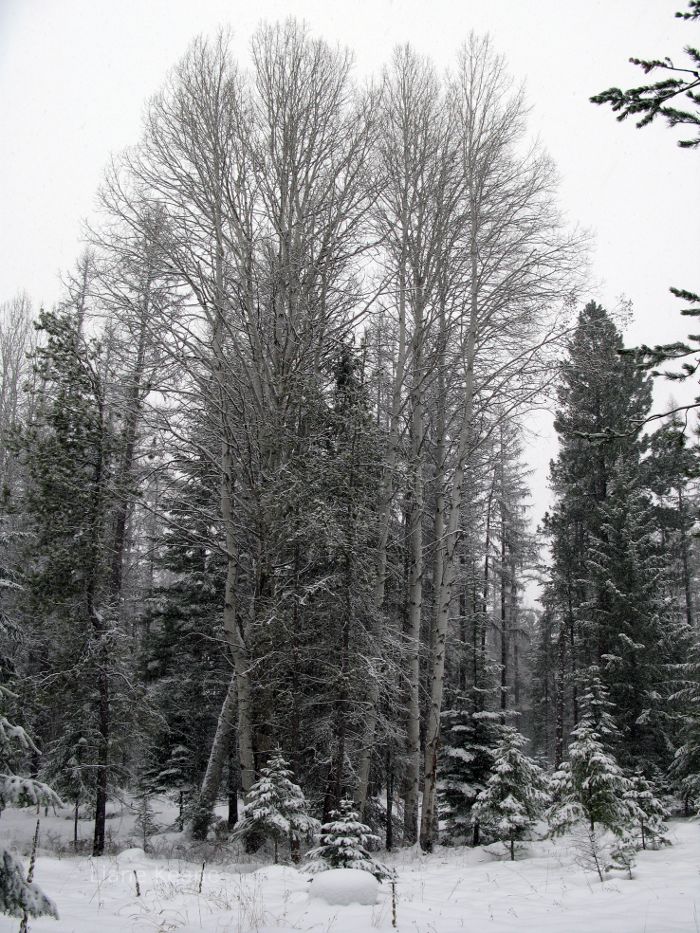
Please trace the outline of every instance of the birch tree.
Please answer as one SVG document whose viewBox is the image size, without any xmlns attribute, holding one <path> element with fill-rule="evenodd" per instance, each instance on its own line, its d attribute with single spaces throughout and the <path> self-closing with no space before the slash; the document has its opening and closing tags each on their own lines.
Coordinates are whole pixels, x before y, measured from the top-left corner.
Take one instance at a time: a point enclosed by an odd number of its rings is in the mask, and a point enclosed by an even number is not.
<svg viewBox="0 0 700 933">
<path fill-rule="evenodd" d="M 440 480 L 445 486 L 444 533 L 439 541 L 441 574 L 437 583 L 429 676 L 430 692 L 426 728 L 421 845 L 429 850 L 436 831 L 435 794 L 448 621 L 455 587 L 465 471 L 480 442 L 476 427 L 478 413 L 499 410 L 500 416 L 490 421 L 495 427 L 501 418 L 534 403 L 550 379 L 546 371 L 547 351 L 561 330 L 555 314 L 571 288 L 570 278 L 580 244 L 564 232 L 554 206 L 554 180 L 551 163 L 535 151 L 520 152 L 525 117 L 522 95 L 510 92 L 502 60 L 493 54 L 488 41 L 472 36 L 460 55 L 452 90 L 460 141 L 460 164 L 465 186 L 461 237 L 458 247 L 467 257 L 460 322 L 460 387 L 456 395 L 454 423 Z"/>
<path fill-rule="evenodd" d="M 387 276 L 395 297 L 401 358 L 396 365 L 397 375 L 406 376 L 408 432 L 410 440 L 409 467 L 409 564 L 406 642 L 408 692 L 405 813 L 405 835 L 409 840 L 416 837 L 420 766 L 420 636 L 423 607 L 423 555 L 425 434 L 426 428 L 425 396 L 429 373 L 429 335 L 434 326 L 439 284 L 445 274 L 459 190 L 455 174 L 457 152 L 441 86 L 431 65 L 406 46 L 396 50 L 391 68 L 384 74 L 380 147 L 382 190 L 376 206 L 376 222 L 383 235 Z M 403 386 L 395 384 L 390 459 L 396 444 L 396 422 Z"/>
<path fill-rule="evenodd" d="M 351 55 L 310 38 L 304 28 L 291 21 L 259 30 L 252 41 L 252 74 L 244 79 L 232 61 L 225 37 L 196 42 L 150 110 L 143 146 L 127 158 L 127 209 L 137 216 L 139 202 L 157 206 L 167 220 L 162 242 L 170 271 L 194 302 L 173 324 L 176 336 L 173 352 L 192 391 L 202 395 L 217 414 L 220 449 L 212 462 L 220 476 L 223 547 L 228 563 L 223 625 L 235 670 L 235 704 L 228 701 L 211 754 L 222 745 L 231 726 L 230 714 L 236 709 L 243 790 L 252 786 L 257 740 L 262 754 L 268 739 L 256 730 L 256 704 L 261 711 L 275 708 L 273 685 L 252 676 L 270 619 L 281 619 L 291 604 L 304 605 L 303 581 L 286 585 L 291 525 L 304 519 L 289 514 L 285 486 L 294 474 L 294 455 L 311 423 L 310 404 L 328 384 L 334 349 L 362 310 L 362 295 L 356 275 L 366 243 L 362 230 L 368 202 L 367 172 L 372 121 L 369 103 L 351 90 Z M 295 630 L 285 624 L 286 663 L 299 655 L 289 640 Z M 169 413 L 169 427 L 176 430 L 177 418 Z"/>
</svg>

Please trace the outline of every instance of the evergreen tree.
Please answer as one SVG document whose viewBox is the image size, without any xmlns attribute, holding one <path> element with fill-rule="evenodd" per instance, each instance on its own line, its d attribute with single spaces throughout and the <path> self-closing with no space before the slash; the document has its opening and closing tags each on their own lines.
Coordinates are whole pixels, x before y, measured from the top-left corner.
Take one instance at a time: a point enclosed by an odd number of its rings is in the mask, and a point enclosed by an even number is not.
<svg viewBox="0 0 700 933">
<path fill-rule="evenodd" d="M 440 819 L 445 842 L 457 845 L 468 843 L 479 845 L 479 820 L 473 810 L 478 797 L 485 789 L 494 765 L 495 750 L 503 733 L 500 713 L 474 710 L 474 703 L 465 697 L 456 697 L 455 708 L 443 711 L 443 739 L 439 764 L 438 795 Z"/>
<path fill-rule="evenodd" d="M 695 627 L 694 580 L 695 554 L 693 528 L 696 513 L 693 499 L 695 482 L 700 474 L 700 449 L 689 441 L 683 421 L 674 416 L 663 423 L 650 437 L 649 455 L 644 464 L 646 484 L 653 493 L 653 515 L 663 546 L 669 557 L 668 579 L 672 586 L 672 594 L 688 629 L 678 646 L 676 661 L 683 661 L 687 656 L 687 643 Z M 682 635 L 677 625 L 674 635 L 677 639 Z"/>
<path fill-rule="evenodd" d="M 670 128 L 689 126 L 696 132 L 691 137 L 678 140 L 678 145 L 685 149 L 694 149 L 700 146 L 700 94 L 700 49 L 688 44 L 683 50 L 688 60 L 681 66 L 669 57 L 650 59 L 630 58 L 631 62 L 642 69 L 645 75 L 655 72 L 661 73 L 660 80 L 624 90 L 612 87 L 590 98 L 593 104 L 610 104 L 612 111 L 618 114 L 617 120 L 621 121 L 632 115 L 640 118 L 635 125 L 639 128 L 649 125 L 658 117 L 663 117 Z M 645 345 L 625 351 L 644 369 L 673 380 L 685 380 L 695 375 L 700 367 L 698 352 L 699 337 L 697 333 L 687 335 L 687 340 L 652 346 Z M 670 293 L 691 305 L 681 311 L 682 316 L 700 318 L 700 294 L 685 288 L 670 287 Z M 687 9 L 682 12 L 676 12 L 675 16 L 690 23 L 700 20 L 700 0 L 688 0 Z M 680 369 L 660 372 L 659 367 L 670 361 L 680 361 Z M 700 405 L 700 396 L 696 396 L 692 404 L 682 406 L 669 412 L 697 409 Z"/>
<path fill-rule="evenodd" d="M 676 751 L 669 768 L 669 777 L 682 803 L 686 816 L 691 809 L 700 810 L 700 643 L 696 642 L 692 648 L 689 660 L 679 665 L 673 673 L 671 701 L 674 705 L 680 728 L 680 735 L 682 743 Z"/>
<path fill-rule="evenodd" d="M 303 437 L 289 440 L 291 451 L 283 466 L 261 493 L 268 513 L 278 515 L 266 541 L 269 556 L 280 569 L 266 572 L 267 592 L 255 603 L 266 623 L 257 627 L 252 647 L 256 656 L 265 658 L 268 677 L 257 685 L 258 744 L 263 749 L 282 739 L 306 789 L 323 800 L 323 813 L 327 815 L 352 786 L 366 718 L 368 664 L 382 685 L 382 708 L 396 704 L 388 673 L 394 668 L 395 652 L 390 645 L 391 629 L 382 623 L 374 603 L 376 530 L 376 496 L 379 471 L 379 444 L 362 371 L 362 355 L 346 344 L 329 362 L 328 386 L 306 385 L 298 429 Z"/>
<path fill-rule="evenodd" d="M 662 59 L 646 59 L 630 58 L 631 62 L 641 68 L 646 76 L 655 71 L 661 72 L 661 79 L 651 84 L 631 88 L 624 91 L 614 86 L 590 98 L 592 103 L 602 105 L 609 104 L 619 122 L 630 116 L 639 118 L 636 126 L 640 128 L 649 125 L 658 117 L 664 118 L 669 127 L 688 126 L 699 134 L 679 141 L 679 146 L 686 148 L 700 147 L 700 96 L 697 90 L 700 85 L 700 50 L 691 46 L 686 46 L 684 51 L 689 61 L 685 62 L 685 67 L 678 66 L 667 56 Z M 700 19 L 700 0 L 689 0 L 686 12 L 676 12 L 676 17 L 690 22 Z M 680 105 L 681 100 L 687 108 L 689 100 L 695 109 L 683 109 Z"/>
<path fill-rule="evenodd" d="M 253 785 L 248 795 L 242 816 L 234 832 L 234 838 L 249 839 L 272 839 L 274 846 L 274 860 L 277 865 L 279 842 L 288 840 L 293 861 L 298 861 L 300 844 L 303 838 L 310 835 L 318 826 L 318 822 L 307 814 L 308 806 L 301 788 L 291 780 L 293 775 L 279 749 L 269 759 L 266 767 L 261 769 L 261 776 Z"/>
<path fill-rule="evenodd" d="M 631 788 L 631 782 L 621 770 L 611 746 L 611 741 L 617 733 L 609 711 L 609 703 L 603 687 L 594 680 L 591 689 L 583 697 L 584 713 L 572 736 L 567 752 L 568 757 L 553 775 L 550 789 L 554 801 L 547 814 L 551 832 L 555 835 L 566 832 L 583 822 L 593 834 L 599 826 L 621 838 L 629 828 L 634 816 L 625 795 Z"/>
<path fill-rule="evenodd" d="M 556 503 L 545 518 L 544 529 L 550 540 L 552 559 L 546 598 L 551 617 L 549 653 L 564 670 L 557 670 L 559 750 L 563 744 L 565 729 L 580 719 L 579 679 L 591 665 L 604 665 L 606 658 L 622 657 L 628 670 L 635 662 L 632 656 L 642 651 L 634 645 L 643 645 L 643 676 L 634 680 L 626 697 L 617 692 L 619 717 L 631 755 L 656 744 L 656 739 L 639 720 L 658 682 L 659 594 L 647 605 L 650 594 L 648 575 L 658 584 L 662 572 L 644 494 L 640 460 L 644 444 L 638 433 L 650 406 L 650 380 L 626 357 L 620 355 L 623 339 L 606 311 L 592 301 L 582 310 L 562 368 L 555 427 L 559 436 L 559 454 L 549 470 Z M 611 687 L 616 675 L 611 667 L 601 673 Z M 634 527 L 625 524 L 627 513 L 633 513 Z M 625 560 L 621 570 L 614 563 L 619 557 Z M 624 478 L 620 478 L 620 464 L 624 465 Z"/>
<path fill-rule="evenodd" d="M 692 809 L 700 812 L 700 716 L 695 712 L 686 717 L 685 741 L 677 750 L 669 768 L 669 773 L 687 816 Z"/>
<path fill-rule="evenodd" d="M 330 820 L 321 826 L 320 835 L 320 845 L 308 852 L 305 870 L 311 873 L 337 868 L 347 868 L 366 871 L 372 874 L 380 881 L 391 876 L 391 870 L 374 860 L 367 848 L 368 844 L 377 842 L 379 838 L 372 834 L 368 826 L 361 822 L 351 800 L 344 798 L 340 804 L 340 810 L 330 813 Z"/>
<path fill-rule="evenodd" d="M 574 730 L 568 749 L 568 758 L 553 775 L 551 789 L 554 801 L 548 816 L 552 833 L 556 835 L 567 831 L 577 823 L 588 822 L 592 831 L 598 824 L 619 836 L 630 823 L 630 810 L 623 798 L 629 788 L 629 780 L 625 777 L 612 753 L 605 748 L 598 735 L 590 725 L 584 723 Z"/>
<path fill-rule="evenodd" d="M 17 761 L 28 754 L 38 755 L 38 749 L 23 727 L 13 723 L 6 717 L 7 707 L 16 697 L 4 686 L 0 684 L 0 815 L 7 805 L 23 806 L 32 804 L 61 805 L 61 801 L 53 790 L 44 783 L 17 773 Z M 28 881 L 22 867 L 9 850 L 0 843 L 0 912 L 19 917 L 48 915 L 58 919 L 55 904 L 32 882 Z"/>
<path fill-rule="evenodd" d="M 599 669 L 593 665 L 581 679 L 581 704 L 582 714 L 581 723 L 591 726 L 598 735 L 610 746 L 616 746 L 620 741 L 620 731 L 614 717 L 614 704 L 611 700 L 607 689 L 601 679 Z"/>
<path fill-rule="evenodd" d="M 47 755 L 47 762 L 41 771 L 42 778 L 52 785 L 65 801 L 70 801 L 73 805 L 73 843 L 76 850 L 78 846 L 78 829 L 81 804 L 94 805 L 95 795 L 95 778 L 93 765 L 96 736 L 87 737 L 79 726 L 77 731 L 73 728 L 66 728 L 62 735 L 52 743 Z M 81 715 L 76 717 L 81 724 L 89 722 L 90 716 Z"/>
<path fill-rule="evenodd" d="M 230 663 L 220 649 L 224 636 L 221 619 L 225 566 L 218 515 L 218 491 L 208 452 L 213 443 L 206 415 L 200 411 L 197 423 L 190 425 L 187 434 L 188 445 L 172 469 L 162 471 L 160 479 L 170 492 L 159 501 L 162 527 L 154 560 L 157 581 L 148 598 L 143 618 L 144 632 L 139 661 L 150 704 L 155 712 L 148 735 L 147 773 L 152 789 L 157 792 L 176 792 L 180 805 L 179 825 L 183 822 L 185 805 L 201 823 L 199 834 L 205 837 L 212 810 L 190 807 L 206 773 L 209 748 L 215 734 L 218 715 L 231 677 Z M 190 412 L 193 422 L 198 415 Z M 225 749 L 232 739 L 227 736 Z"/>
<path fill-rule="evenodd" d="M 156 815 L 152 806 L 150 792 L 147 786 L 142 781 L 137 794 L 135 808 L 136 817 L 134 827 L 144 852 L 150 852 L 150 838 L 158 832 L 160 828 L 156 821 Z"/>
<path fill-rule="evenodd" d="M 473 814 L 487 834 L 505 843 L 510 852 L 510 859 L 515 861 L 515 843 L 527 833 L 541 815 L 548 800 L 544 774 L 537 764 L 521 752 L 527 740 L 515 728 L 503 726 L 500 740 L 494 751 L 493 768 L 484 789 L 479 795 L 473 809 Z"/>
<path fill-rule="evenodd" d="M 630 832 L 625 832 L 615 840 L 611 848 L 610 853 L 611 860 L 607 868 L 609 870 L 616 870 L 627 871 L 630 879 L 633 877 L 632 870 L 636 862 L 637 847 L 634 839 Z"/>
<path fill-rule="evenodd" d="M 564 673 L 567 669 L 566 656 L 568 644 L 565 631 L 560 624 L 556 609 L 551 603 L 551 588 L 546 588 L 543 597 L 543 611 L 537 615 L 534 637 L 530 654 L 531 670 L 530 691 L 533 698 L 532 709 L 532 732 L 533 744 L 545 761 L 553 763 L 556 768 L 563 761 L 564 715 Z"/>
<path fill-rule="evenodd" d="M 626 764 L 647 767 L 652 764 L 663 767 L 667 764 L 669 742 L 664 727 L 667 721 L 660 703 L 667 674 L 665 663 L 669 658 L 669 645 L 673 644 L 674 618 L 669 610 L 670 598 L 667 574 L 667 554 L 661 549 L 653 512 L 648 497 L 637 485 L 638 478 L 621 462 L 606 499 L 599 507 L 600 527 L 590 539 L 586 570 L 592 596 L 581 605 L 581 629 L 603 665 L 601 673 L 615 707 L 617 725 L 621 734 L 621 753 Z"/>
<path fill-rule="evenodd" d="M 66 750 L 60 739 L 61 733 L 87 736 L 83 765 L 91 769 L 95 808 L 94 855 L 104 851 L 106 809 L 109 792 L 127 776 L 116 764 L 125 757 L 125 746 L 132 741 L 136 695 L 126 696 L 125 685 L 132 683 L 127 644 L 120 629 L 120 594 L 112 585 L 112 566 L 115 558 L 112 522 L 115 502 L 111 487 L 119 444 L 116 415 L 110 394 L 117 375 L 112 370 L 108 333 L 105 340 L 84 336 L 86 291 L 92 274 L 89 256 L 81 266 L 84 274 L 79 297 L 51 313 L 43 312 L 38 321 L 46 342 L 37 349 L 35 363 L 42 385 L 36 418 L 28 429 L 24 449 L 29 474 L 25 502 L 31 530 L 24 581 L 26 599 L 23 606 L 31 647 L 28 684 L 33 685 L 32 705 L 37 709 L 32 725 L 49 754 L 60 758 L 46 761 L 48 771 L 57 774 Z M 59 693 L 65 700 L 58 708 L 51 700 Z"/>
<path fill-rule="evenodd" d="M 668 828 L 664 821 L 669 815 L 666 808 L 656 795 L 655 787 L 640 771 L 632 776 L 630 789 L 626 792 L 625 797 L 630 806 L 639 829 L 640 842 L 643 849 L 649 847 L 655 849 L 664 844 L 670 844 L 666 836 Z"/>
<path fill-rule="evenodd" d="M 179 808 L 178 812 L 177 827 L 181 833 L 184 829 L 185 807 L 188 799 L 195 788 L 191 779 L 191 770 L 192 754 L 185 746 L 175 745 L 171 750 L 170 756 L 163 769 L 154 769 L 147 776 L 148 787 L 155 793 L 175 792 Z"/>
</svg>

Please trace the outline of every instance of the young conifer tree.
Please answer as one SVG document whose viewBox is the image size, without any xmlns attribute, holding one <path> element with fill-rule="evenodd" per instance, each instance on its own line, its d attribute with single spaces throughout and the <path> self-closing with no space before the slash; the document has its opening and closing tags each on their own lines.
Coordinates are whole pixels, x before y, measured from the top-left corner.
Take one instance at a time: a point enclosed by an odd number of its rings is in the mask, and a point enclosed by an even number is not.
<svg viewBox="0 0 700 933">
<path fill-rule="evenodd" d="M 14 696 L 7 688 L 0 686 L 0 814 L 8 804 L 25 805 L 61 805 L 61 801 L 52 789 L 42 782 L 17 774 L 17 762 L 25 752 L 38 754 L 38 750 L 30 737 L 22 727 L 11 722 L 5 715 L 5 710 Z M 28 880 L 20 864 L 6 847 L 0 843 L 0 912 L 16 917 L 39 916 L 46 915 L 58 918 L 56 907 L 34 882 Z"/>
<path fill-rule="evenodd" d="M 643 849 L 649 848 L 656 849 L 665 844 L 671 844 L 666 837 L 669 828 L 664 821 L 669 815 L 666 808 L 656 795 L 656 790 L 652 782 L 648 781 L 640 771 L 631 777 L 631 787 L 625 795 L 625 799 L 629 802 L 634 814 L 639 831 L 639 838 Z"/>
<path fill-rule="evenodd" d="M 270 758 L 266 767 L 261 770 L 261 777 L 251 786 L 241 819 L 235 829 L 234 838 L 247 839 L 272 839 L 274 846 L 274 860 L 277 865 L 279 842 L 289 841 L 291 857 L 295 862 L 299 860 L 299 849 L 302 838 L 311 835 L 318 827 L 318 821 L 308 815 L 308 806 L 302 790 L 292 779 L 293 775 L 279 749 Z"/>
<path fill-rule="evenodd" d="M 487 781 L 485 788 L 479 795 L 473 809 L 473 813 L 486 833 L 505 843 L 509 851 L 511 860 L 515 860 L 515 842 L 523 838 L 542 814 L 548 801 L 545 776 L 540 767 L 522 751 L 526 741 L 525 737 L 512 727 L 503 726 L 501 738 L 494 752 L 493 769 Z"/>
<path fill-rule="evenodd" d="M 172 747 L 170 755 L 163 769 L 156 769 L 147 776 L 148 785 L 149 789 L 157 793 L 163 793 L 174 792 L 175 798 L 179 808 L 177 822 L 177 827 L 180 832 L 184 831 L 185 807 L 194 788 L 190 777 L 191 769 L 191 752 L 184 746 L 179 744 Z"/>
<path fill-rule="evenodd" d="M 151 801 L 151 796 L 147 786 L 142 783 L 135 802 L 136 808 L 136 818 L 134 826 L 144 852 L 149 852 L 151 848 L 150 843 L 150 838 L 159 831 L 159 826 L 155 819 L 156 815 L 153 809 Z"/>
<path fill-rule="evenodd" d="M 554 801 L 547 814 L 553 836 L 572 830 L 578 824 L 587 824 L 592 834 L 598 826 L 621 838 L 629 828 L 633 818 L 632 810 L 624 795 L 631 789 L 631 781 L 624 774 L 617 761 L 611 744 L 618 734 L 610 712 L 611 705 L 604 687 L 595 675 L 582 699 L 583 715 L 572 735 L 567 758 L 553 775 L 551 789 Z"/>
<path fill-rule="evenodd" d="M 454 707 L 443 712 L 443 738 L 438 776 L 438 801 L 443 840 L 448 844 L 479 844 L 479 820 L 474 811 L 474 806 L 481 792 L 485 789 L 494 764 L 494 753 L 502 733 L 499 712 L 475 710 L 472 700 L 456 698 Z"/>
<path fill-rule="evenodd" d="M 675 789 L 679 796 L 686 815 L 700 806 L 700 644 L 695 643 L 691 652 L 690 660 L 678 665 L 674 682 L 675 690 L 671 698 L 677 708 L 677 717 L 680 723 L 682 744 L 677 750 L 669 768 L 669 775 Z"/>
<path fill-rule="evenodd" d="M 631 880 L 633 877 L 632 870 L 636 863 L 636 857 L 637 847 L 633 836 L 631 832 L 627 831 L 620 837 L 616 839 L 611 848 L 610 853 L 610 861 L 606 868 L 609 871 L 626 871 Z"/>
<path fill-rule="evenodd" d="M 370 872 L 379 880 L 392 876 L 390 869 L 374 860 L 367 848 L 368 843 L 376 842 L 378 837 L 372 834 L 368 826 L 361 822 L 351 800 L 344 798 L 340 803 L 340 810 L 331 812 L 331 819 L 321 826 L 320 845 L 309 852 L 305 869 L 309 874 L 336 868 L 347 868 Z"/>
</svg>

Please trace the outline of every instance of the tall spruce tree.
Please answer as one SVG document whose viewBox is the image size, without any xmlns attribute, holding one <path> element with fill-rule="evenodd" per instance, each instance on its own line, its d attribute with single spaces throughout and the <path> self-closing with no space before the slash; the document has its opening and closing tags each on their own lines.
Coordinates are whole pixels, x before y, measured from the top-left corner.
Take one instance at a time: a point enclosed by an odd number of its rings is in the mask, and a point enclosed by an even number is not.
<svg viewBox="0 0 700 933">
<path fill-rule="evenodd" d="M 88 732 L 92 741 L 89 748 L 96 813 L 94 850 L 99 856 L 104 848 L 104 820 L 110 776 L 113 716 L 110 673 L 118 648 L 113 625 L 114 617 L 104 599 L 108 568 L 106 547 L 109 501 L 107 490 L 117 444 L 109 414 L 104 344 L 84 334 L 85 295 L 82 291 L 79 302 L 40 316 L 39 323 L 46 343 L 37 350 L 37 364 L 42 382 L 42 398 L 36 419 L 29 432 L 26 448 L 29 476 L 27 503 L 33 534 L 26 584 L 34 642 L 33 682 L 71 699 L 57 711 L 51 709 L 46 697 L 35 697 L 40 712 L 35 727 L 43 743 L 52 742 L 63 730 Z M 91 271 L 86 258 L 83 285 Z M 62 753 L 54 742 L 47 748 Z"/>
<path fill-rule="evenodd" d="M 667 577 L 667 553 L 662 550 L 649 498 L 639 487 L 639 471 L 620 462 L 615 478 L 611 482 L 608 497 L 598 508 L 600 526 L 596 534 L 591 535 L 586 570 L 591 596 L 581 607 L 581 627 L 585 637 L 594 647 L 594 655 L 602 665 L 601 674 L 615 707 L 617 724 L 622 734 L 621 760 L 626 766 L 651 768 L 667 766 L 670 743 L 666 730 L 667 721 L 661 700 L 668 674 L 665 666 L 673 640 L 674 623 Z"/>
<path fill-rule="evenodd" d="M 566 669 L 556 672 L 561 692 L 558 728 L 562 737 L 581 717 L 578 691 L 579 675 L 618 656 L 612 648 L 621 648 L 620 632 L 631 641 L 624 643 L 629 652 L 640 651 L 632 646 L 643 643 L 647 658 L 657 660 L 659 600 L 646 607 L 649 591 L 646 576 L 654 565 L 653 579 L 658 583 L 660 569 L 655 560 L 653 537 L 643 505 L 640 460 L 645 443 L 638 434 L 650 405 L 650 380 L 626 357 L 621 356 L 622 336 L 602 306 L 592 302 L 582 309 L 562 367 L 555 427 L 559 437 L 559 454 L 549 470 L 556 503 L 545 518 L 544 529 L 550 540 L 552 558 L 546 595 L 550 620 L 551 656 Z M 636 683 L 626 701 L 618 695 L 618 714 L 629 730 L 645 707 L 641 698 L 647 687 Z M 615 522 L 624 527 L 626 513 L 635 512 L 635 530 L 615 529 Z M 613 663 L 601 674 L 611 687 L 616 676 Z M 617 573 L 616 583 L 621 586 L 619 600 L 607 573 Z M 645 618 L 638 618 L 627 602 L 631 598 Z M 624 552 L 626 564 L 622 569 L 613 565 Z M 624 483 L 619 474 L 622 463 L 625 471 Z M 632 734 L 630 748 L 639 744 Z M 643 554 L 633 550 L 643 544 Z"/>
<path fill-rule="evenodd" d="M 24 504 L 30 533 L 24 578 L 24 612 L 29 639 L 27 666 L 28 697 L 34 710 L 33 728 L 47 752 L 46 769 L 56 775 L 66 757 L 68 736 L 84 737 L 82 764 L 95 808 L 94 855 L 104 853 L 107 799 L 111 789 L 125 780 L 126 747 L 133 742 L 139 689 L 133 685 L 130 646 L 124 636 L 121 616 L 122 587 L 114 583 L 114 569 L 118 562 L 120 579 L 124 540 L 117 546 L 115 529 L 124 491 L 114 489 L 124 438 L 119 428 L 120 406 L 114 395 L 120 375 L 114 368 L 112 331 L 107 327 L 100 336 L 87 336 L 87 297 L 94 283 L 92 263 L 89 254 L 78 264 L 81 275 L 72 298 L 54 312 L 43 312 L 38 321 L 45 340 L 34 356 L 41 387 L 35 417 L 27 429 L 23 449 L 28 475 Z M 57 709 L 51 699 L 59 693 L 66 701 Z"/>
<path fill-rule="evenodd" d="M 148 734 L 147 773 L 151 788 L 159 792 L 176 792 L 181 809 L 177 824 L 182 824 L 184 806 L 196 821 L 195 833 L 205 836 L 215 799 L 199 802 L 194 810 L 190 806 L 207 770 L 208 752 L 215 733 L 218 716 L 230 677 L 230 664 L 221 651 L 222 634 L 221 613 L 225 567 L 213 457 L 210 428 L 204 411 L 191 411 L 191 422 L 183 432 L 188 443 L 174 464 L 161 472 L 160 482 L 167 490 L 159 503 L 162 526 L 154 559 L 156 582 L 144 608 L 140 666 L 148 697 L 155 712 Z M 231 729 L 222 748 L 221 769 L 233 738 Z"/>
</svg>

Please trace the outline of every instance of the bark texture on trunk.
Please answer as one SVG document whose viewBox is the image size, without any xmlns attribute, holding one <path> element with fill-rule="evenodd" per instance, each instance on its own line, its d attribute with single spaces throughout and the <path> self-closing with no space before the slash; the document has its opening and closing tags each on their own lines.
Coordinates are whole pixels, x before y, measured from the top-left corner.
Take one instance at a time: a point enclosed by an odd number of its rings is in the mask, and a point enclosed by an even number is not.
<svg viewBox="0 0 700 933">
<path fill-rule="evenodd" d="M 228 757 L 231 738 L 236 718 L 237 694 L 235 673 L 232 677 L 219 715 L 205 774 L 191 825 L 192 838 L 199 840 L 206 839 L 214 808 L 219 791 L 223 771 Z"/>
</svg>

